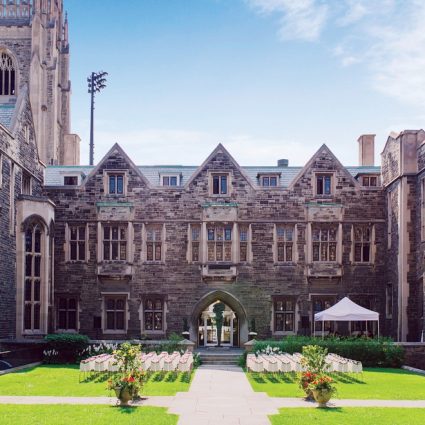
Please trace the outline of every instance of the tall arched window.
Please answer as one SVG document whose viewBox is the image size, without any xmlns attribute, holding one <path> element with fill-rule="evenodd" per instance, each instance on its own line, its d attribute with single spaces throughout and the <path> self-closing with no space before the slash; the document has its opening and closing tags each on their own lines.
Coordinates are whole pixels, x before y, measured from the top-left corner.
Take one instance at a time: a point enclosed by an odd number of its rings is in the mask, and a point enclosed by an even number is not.
<svg viewBox="0 0 425 425">
<path fill-rule="evenodd" d="M 5 52 L 2 52 L 0 58 L 0 95 L 16 95 L 16 71 L 14 62 L 11 56 Z"/>
<path fill-rule="evenodd" d="M 25 233 L 25 271 L 24 294 L 24 330 L 40 330 L 41 316 L 41 292 L 42 270 L 42 228 L 39 224 L 35 224 L 28 227 Z"/>
</svg>

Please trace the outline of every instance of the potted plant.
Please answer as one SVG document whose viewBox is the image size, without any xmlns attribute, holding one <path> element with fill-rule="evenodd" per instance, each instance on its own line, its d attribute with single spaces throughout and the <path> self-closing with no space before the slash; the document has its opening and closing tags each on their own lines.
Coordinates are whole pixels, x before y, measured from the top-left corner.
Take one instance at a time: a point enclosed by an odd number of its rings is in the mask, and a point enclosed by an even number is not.
<svg viewBox="0 0 425 425">
<path fill-rule="evenodd" d="M 145 379 L 145 375 L 141 367 L 141 350 L 139 345 L 133 345 L 127 342 L 121 345 L 120 348 L 114 351 L 115 362 L 118 366 L 118 372 L 113 377 L 108 380 L 108 388 L 115 391 L 117 397 L 120 401 L 120 404 L 126 406 L 130 400 L 137 398 L 143 386 Z"/>
<path fill-rule="evenodd" d="M 318 376 L 317 376 L 315 380 L 308 385 L 308 389 L 312 391 L 314 398 L 318 403 L 318 407 L 326 407 L 327 402 L 331 399 L 332 395 L 337 391 L 334 385 L 334 380 L 328 375 L 323 374 Z"/>
<path fill-rule="evenodd" d="M 299 387 L 305 392 L 307 401 L 313 399 L 313 393 L 310 386 L 317 378 L 325 373 L 327 369 L 326 357 L 327 353 L 327 349 L 316 345 L 308 345 L 303 347 L 301 363 L 304 370 L 299 376 Z"/>
<path fill-rule="evenodd" d="M 138 397 L 141 390 L 143 386 L 144 379 L 143 372 L 139 371 L 134 371 L 128 374 L 118 373 L 108 380 L 108 388 L 115 391 L 116 396 L 120 401 L 120 405 L 124 406 L 128 406 L 129 401 L 134 399 Z"/>
</svg>

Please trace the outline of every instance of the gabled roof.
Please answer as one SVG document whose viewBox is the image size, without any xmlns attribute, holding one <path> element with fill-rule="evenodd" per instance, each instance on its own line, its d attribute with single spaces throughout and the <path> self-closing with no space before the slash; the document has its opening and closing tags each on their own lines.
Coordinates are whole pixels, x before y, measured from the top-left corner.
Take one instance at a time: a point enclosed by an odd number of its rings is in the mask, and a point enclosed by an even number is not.
<svg viewBox="0 0 425 425">
<path fill-rule="evenodd" d="M 139 168 L 132 161 L 118 143 L 115 143 L 110 150 L 109 150 L 98 164 L 98 165 L 91 169 L 90 173 L 87 176 L 82 183 L 83 187 L 89 179 L 93 176 L 97 174 L 98 171 L 108 159 L 114 152 L 118 151 L 120 155 L 122 155 L 129 165 L 149 188 L 150 184 L 149 182 L 141 172 Z"/>
<path fill-rule="evenodd" d="M 294 178 L 289 186 L 291 190 L 295 185 L 302 177 L 306 173 L 308 169 L 310 169 L 318 156 L 325 150 L 327 154 L 329 154 L 338 167 L 345 172 L 347 176 L 352 182 L 355 186 L 360 187 L 359 183 L 349 171 L 340 162 L 332 152 L 327 146 L 326 144 L 323 144 L 310 159 L 307 163 L 301 170 L 295 178 Z"/>
<path fill-rule="evenodd" d="M 222 153 L 229 158 L 230 161 L 233 165 L 241 174 L 246 180 L 249 185 L 254 189 L 256 189 L 251 180 L 248 176 L 236 161 L 220 142 L 217 146 L 198 169 L 194 172 L 189 180 L 185 186 L 188 186 L 204 169 L 214 156 L 218 154 L 218 153 Z"/>
</svg>

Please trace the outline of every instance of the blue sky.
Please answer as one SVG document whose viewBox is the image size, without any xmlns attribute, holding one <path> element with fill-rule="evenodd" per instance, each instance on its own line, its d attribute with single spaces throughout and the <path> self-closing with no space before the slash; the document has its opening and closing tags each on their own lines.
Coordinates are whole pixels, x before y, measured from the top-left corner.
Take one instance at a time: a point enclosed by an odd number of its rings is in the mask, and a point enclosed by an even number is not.
<svg viewBox="0 0 425 425">
<path fill-rule="evenodd" d="M 95 124 L 95 161 L 99 160 L 115 142 L 119 142 L 137 164 L 200 164 L 218 143 L 222 142 L 241 165 L 275 165 L 277 158 L 288 158 L 291 165 L 302 165 L 325 142 L 345 165 L 357 165 L 357 139 L 360 134 L 377 133 L 376 163 L 389 132 L 423 127 L 425 119 L 425 32 L 422 28 L 425 16 L 425 2 L 418 0 L 159 0 L 63 0 L 69 14 L 70 30 L 72 97 L 72 130 L 82 138 L 82 163 L 88 163 L 89 121 L 89 98 L 86 80 L 91 71 L 108 70 L 108 86 L 96 99 Z"/>
</svg>

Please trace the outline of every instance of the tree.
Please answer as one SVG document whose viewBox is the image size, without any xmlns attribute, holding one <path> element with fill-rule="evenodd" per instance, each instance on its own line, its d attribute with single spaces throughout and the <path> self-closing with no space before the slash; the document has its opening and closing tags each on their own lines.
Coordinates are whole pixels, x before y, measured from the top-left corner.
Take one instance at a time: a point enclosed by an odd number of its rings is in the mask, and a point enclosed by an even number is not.
<svg viewBox="0 0 425 425">
<path fill-rule="evenodd" d="M 225 304 L 221 302 L 219 302 L 215 304 L 213 308 L 213 312 L 215 313 L 215 323 L 217 332 L 217 336 L 218 346 L 219 348 L 221 345 L 221 334 L 224 318 L 223 311 L 224 313 L 225 308 Z"/>
</svg>

